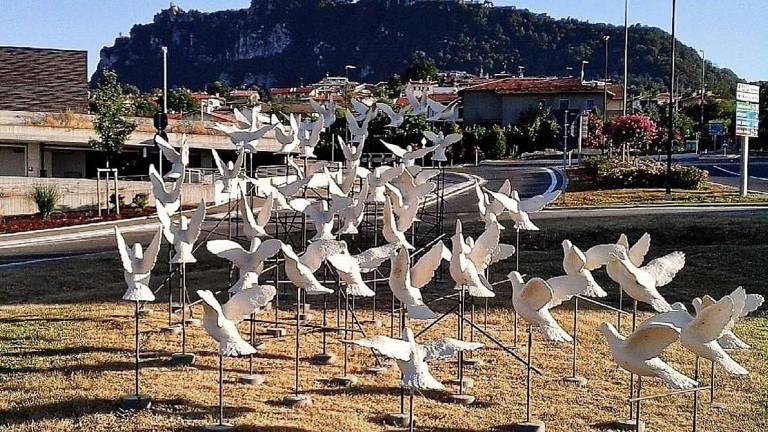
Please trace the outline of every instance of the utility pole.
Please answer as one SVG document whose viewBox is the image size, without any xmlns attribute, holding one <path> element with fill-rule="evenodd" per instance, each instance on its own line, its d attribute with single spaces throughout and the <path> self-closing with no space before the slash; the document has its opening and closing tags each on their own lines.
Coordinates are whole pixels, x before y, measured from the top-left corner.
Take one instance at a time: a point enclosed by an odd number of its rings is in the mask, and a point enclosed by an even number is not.
<svg viewBox="0 0 768 432">
<path fill-rule="evenodd" d="M 628 97 L 627 93 L 628 73 L 628 47 L 629 25 L 629 0 L 625 0 L 625 27 L 624 50 L 624 72 L 623 95 L 623 115 L 627 115 L 627 105 Z"/>
<path fill-rule="evenodd" d="M 605 44 L 605 54 L 604 95 L 603 116 L 602 120 L 604 126 L 607 122 L 608 100 L 608 93 L 607 89 L 609 78 L 609 68 L 608 64 L 609 58 L 609 44 L 610 36 L 608 35 L 603 36 Z M 603 136 L 602 141 L 603 148 L 605 148 L 607 141 L 604 133 Z M 613 156 L 612 155 L 612 150 L 609 146 L 608 151 L 609 157 Z"/>
<path fill-rule="evenodd" d="M 567 166 L 567 155 L 568 129 L 569 129 L 568 122 L 569 112 L 567 108 L 564 112 L 564 122 L 563 135 L 564 139 L 563 144 L 563 172 L 565 173 Z"/>
<path fill-rule="evenodd" d="M 667 166 L 665 182 L 666 184 L 666 194 L 665 199 L 671 200 L 671 175 L 672 153 L 674 130 L 674 112 L 675 106 L 672 99 L 675 92 L 675 73 L 676 51 L 676 0 L 672 0 L 672 16 L 671 39 L 671 57 L 670 84 L 669 92 L 670 96 L 669 105 L 668 139 L 667 146 Z"/>
<path fill-rule="evenodd" d="M 161 47 L 163 58 L 163 115 L 167 124 L 168 105 L 167 76 L 167 59 L 168 49 L 165 45 Z M 159 167 L 159 172 L 162 176 L 163 172 L 163 157 L 162 152 L 158 147 Z"/>
<path fill-rule="evenodd" d="M 701 89 L 700 112 L 700 124 L 699 141 L 697 146 L 700 147 L 701 140 L 704 135 L 705 127 L 705 97 L 706 89 L 705 76 L 706 72 L 705 55 L 705 50 L 700 50 L 702 58 L 702 72 Z M 697 148 L 697 152 L 701 149 Z"/>
</svg>

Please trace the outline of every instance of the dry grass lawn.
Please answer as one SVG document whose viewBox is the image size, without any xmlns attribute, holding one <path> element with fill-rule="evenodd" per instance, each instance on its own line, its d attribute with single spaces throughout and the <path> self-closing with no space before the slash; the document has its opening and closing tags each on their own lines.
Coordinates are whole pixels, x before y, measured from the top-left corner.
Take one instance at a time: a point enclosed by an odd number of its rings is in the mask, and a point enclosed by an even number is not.
<svg viewBox="0 0 768 432">
<path fill-rule="evenodd" d="M 118 302 L 123 286 L 118 258 L 110 254 L 0 274 L 0 367 L 0 423 L 2 430 L 35 431 L 47 430 L 144 431 L 198 430 L 215 416 L 217 400 L 217 360 L 214 342 L 199 328 L 191 328 L 187 347 L 199 356 L 194 368 L 170 368 L 165 360 L 179 348 L 179 337 L 162 335 L 156 331 L 166 320 L 163 291 L 151 314 L 142 322 L 143 350 L 160 352 L 160 361 L 147 361 L 142 371 L 142 389 L 155 400 L 152 410 L 135 414 L 119 410 L 119 398 L 132 390 L 132 305 Z M 562 221 L 542 221 L 542 233 L 523 237 L 522 271 L 532 276 L 555 276 L 561 257 L 559 242 L 568 236 L 582 246 L 615 238 L 622 229 L 633 239 L 647 229 L 655 237 L 650 257 L 678 248 L 687 252 L 689 264 L 665 292 L 670 302 L 709 292 L 719 296 L 740 285 L 763 294 L 768 252 L 764 216 L 734 217 L 698 216 L 618 219 L 597 219 L 565 226 Z M 360 378 L 360 386 L 350 389 L 333 388 L 324 381 L 341 372 L 341 365 L 321 367 L 302 361 L 302 389 L 314 399 L 313 407 L 294 411 L 281 407 L 280 400 L 292 391 L 293 342 L 289 310 L 281 312 L 281 321 L 289 328 L 288 338 L 276 340 L 263 337 L 265 347 L 255 358 L 255 370 L 268 376 L 266 384 L 255 388 L 236 384 L 237 376 L 248 368 L 246 359 L 226 359 L 225 385 L 226 417 L 242 430 L 277 431 L 357 431 L 388 430 L 381 422 L 382 415 L 399 410 L 398 374 L 394 368 L 379 376 L 366 375 L 363 369 L 374 361 L 367 350 L 350 350 L 350 370 Z M 602 320 L 615 320 L 615 315 L 588 309 L 580 317 L 579 373 L 590 379 L 586 388 L 572 388 L 561 382 L 570 372 L 570 345 L 555 346 L 534 338 L 534 362 L 545 374 L 534 378 L 533 417 L 546 421 L 548 431 L 599 431 L 607 421 L 626 415 L 627 374 L 612 365 L 606 347 L 596 328 Z M 470 391 L 479 401 L 469 408 L 447 404 L 440 393 L 418 396 L 415 403 L 419 431 L 490 431 L 524 418 L 525 371 L 515 360 L 491 344 L 476 354 L 486 365 L 466 369 L 477 385 Z M 728 407 L 717 411 L 702 403 L 699 431 L 768 431 L 768 318 L 758 317 L 743 321 L 735 331 L 755 349 L 733 355 L 752 372 L 748 378 L 736 380 L 717 372 L 717 399 Z M 642 413 L 651 431 L 690 430 L 691 396 L 679 396 L 644 403 Z M 224 264 L 201 253 L 201 263 L 189 268 L 189 289 L 223 289 Z M 491 303 L 488 329 L 509 345 L 513 342 L 507 285 Z M 663 357 L 682 372 L 692 376 L 694 358 L 675 344 Z M 320 334 L 303 334 L 302 360 L 319 352 Z M 456 321 L 454 317 L 438 325 L 423 340 L 456 334 Z M 435 376 L 444 382 L 455 376 L 455 364 L 448 361 L 432 364 Z M 564 329 L 570 330 L 570 303 L 555 312 Z M 666 390 L 655 380 L 644 380 L 644 395 L 657 394 Z M 492 277 L 499 281 L 515 264 L 502 263 Z M 329 350 L 341 354 L 341 345 L 333 334 Z M 367 329 L 371 333 L 388 334 L 389 328 Z M 615 286 L 604 284 L 612 294 L 607 300 L 614 301 Z M 381 307 L 388 306 L 387 296 L 382 296 Z M 362 317 L 370 316 L 367 302 Z"/>
</svg>

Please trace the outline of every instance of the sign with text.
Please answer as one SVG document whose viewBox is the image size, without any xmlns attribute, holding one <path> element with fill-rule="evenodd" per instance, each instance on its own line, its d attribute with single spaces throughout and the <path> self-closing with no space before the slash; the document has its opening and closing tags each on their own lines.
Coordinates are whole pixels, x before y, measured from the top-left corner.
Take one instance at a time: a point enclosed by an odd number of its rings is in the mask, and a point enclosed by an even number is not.
<svg viewBox="0 0 768 432">
<path fill-rule="evenodd" d="M 736 111 L 736 135 L 753 138 L 758 137 L 758 123 L 759 104 L 757 103 L 737 100 Z"/>
<path fill-rule="evenodd" d="M 759 99 L 760 87 L 756 85 L 752 85 L 739 83 L 737 86 L 737 101 L 742 101 L 759 104 Z"/>
<path fill-rule="evenodd" d="M 712 136 L 719 136 L 724 135 L 724 126 L 723 122 L 715 121 L 710 121 L 708 124 L 709 131 L 709 135 Z"/>
</svg>

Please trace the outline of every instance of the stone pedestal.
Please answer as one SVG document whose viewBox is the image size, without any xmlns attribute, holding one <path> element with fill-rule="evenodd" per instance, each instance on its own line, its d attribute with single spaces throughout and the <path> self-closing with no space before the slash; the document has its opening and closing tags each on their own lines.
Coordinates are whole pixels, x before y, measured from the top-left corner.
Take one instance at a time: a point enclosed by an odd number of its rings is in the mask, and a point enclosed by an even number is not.
<svg viewBox="0 0 768 432">
<path fill-rule="evenodd" d="M 611 428 L 620 431 L 634 431 L 638 430 L 636 424 L 636 419 L 623 419 L 621 420 L 616 420 L 611 424 Z M 641 432 L 645 431 L 645 426 L 644 422 L 640 421 L 639 430 Z"/>
<path fill-rule="evenodd" d="M 121 401 L 121 408 L 124 410 L 132 410 L 137 411 L 147 409 L 151 407 L 151 399 L 149 396 L 142 394 L 137 395 L 135 394 L 131 394 L 123 397 Z"/>
<path fill-rule="evenodd" d="M 175 366 L 190 366 L 194 364 L 195 360 L 195 354 L 189 353 L 174 353 L 170 359 L 170 363 Z"/>
<path fill-rule="evenodd" d="M 465 394 L 452 394 L 447 397 L 447 402 L 460 405 L 470 405 L 475 402 L 476 398 L 473 396 Z"/>
<path fill-rule="evenodd" d="M 180 325 L 173 325 L 169 326 L 166 326 L 160 327 L 160 331 L 162 334 L 171 335 L 179 335 L 182 331 L 182 329 Z"/>
<path fill-rule="evenodd" d="M 254 386 L 260 386 L 265 382 L 266 378 L 264 375 L 256 374 L 245 374 L 238 377 L 238 383 L 245 385 Z"/>
<path fill-rule="evenodd" d="M 515 423 L 511 428 L 511 432 L 545 432 L 545 424 L 540 421 L 533 421 L 529 422 L 525 422 Z"/>
<path fill-rule="evenodd" d="M 329 353 L 322 353 L 314 356 L 311 362 L 316 365 L 322 366 L 335 365 L 337 362 L 337 356 L 333 354 Z"/>
<path fill-rule="evenodd" d="M 384 418 L 384 422 L 385 424 L 399 428 L 405 428 L 409 427 L 409 415 L 406 411 L 406 413 L 397 413 L 387 414 Z M 416 424 L 416 420 L 414 416 L 414 425 Z"/>
<path fill-rule="evenodd" d="M 283 405 L 293 409 L 299 408 L 303 408 L 308 407 L 312 405 L 312 399 L 307 395 L 292 395 L 286 396 L 283 400 Z"/>
<path fill-rule="evenodd" d="M 220 423 L 216 423 L 214 424 L 210 424 L 205 426 L 205 431 L 213 432 L 217 432 L 230 431 L 234 430 L 234 426 L 232 424 L 226 423 L 218 424 Z"/>
<path fill-rule="evenodd" d="M 286 331 L 284 328 L 276 327 L 270 327 L 266 329 L 266 333 L 268 336 L 277 338 L 279 337 L 283 337 L 286 335 Z"/>
<path fill-rule="evenodd" d="M 588 381 L 585 377 L 579 376 L 578 375 L 574 377 L 567 377 L 563 379 L 563 380 L 566 384 L 578 387 L 582 387 L 586 385 Z"/>
<path fill-rule="evenodd" d="M 332 378 L 329 382 L 331 385 L 339 387 L 351 387 L 357 385 L 358 381 L 357 377 L 353 375 L 344 375 L 342 376 L 337 376 Z"/>
</svg>

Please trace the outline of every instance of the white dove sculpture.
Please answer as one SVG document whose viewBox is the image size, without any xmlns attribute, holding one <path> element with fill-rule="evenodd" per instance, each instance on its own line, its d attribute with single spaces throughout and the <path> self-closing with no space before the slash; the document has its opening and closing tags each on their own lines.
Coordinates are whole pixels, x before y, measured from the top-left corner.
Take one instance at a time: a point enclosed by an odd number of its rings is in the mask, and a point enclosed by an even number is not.
<svg viewBox="0 0 768 432">
<path fill-rule="evenodd" d="M 696 388 L 698 383 L 677 371 L 659 357 L 666 348 L 677 340 L 679 336 L 679 330 L 670 324 L 647 322 L 642 324 L 630 335 L 626 338 L 619 333 L 611 323 L 603 322 L 598 328 L 607 343 L 615 363 L 623 369 L 637 376 L 659 378 L 670 388 L 674 390 L 684 390 Z"/>
<path fill-rule="evenodd" d="M 352 106 L 352 111 L 356 120 L 359 121 L 371 115 L 372 112 L 375 113 L 376 106 L 370 106 L 364 103 L 356 98 L 352 98 L 350 102 Z"/>
<path fill-rule="evenodd" d="M 310 241 L 322 239 L 335 239 L 333 232 L 335 221 L 335 209 L 330 206 L 327 200 L 312 200 L 304 198 L 297 198 L 289 202 L 290 206 L 296 211 L 304 214 L 312 223 L 316 232 L 315 236 Z"/>
<path fill-rule="evenodd" d="M 276 116 L 270 117 L 260 113 L 258 109 L 246 108 L 241 111 L 237 109 L 233 111 L 238 122 L 247 126 L 243 129 L 238 127 L 216 123 L 214 128 L 228 135 L 233 144 L 239 148 L 243 148 L 251 152 L 256 152 L 259 141 L 269 132 L 275 129 L 277 122 Z"/>
<path fill-rule="evenodd" d="M 332 197 L 332 201 L 331 205 L 332 211 L 338 215 L 340 220 L 339 224 L 339 228 L 336 233 L 337 235 L 352 234 L 358 234 L 358 227 L 362 222 L 365 215 L 366 202 L 366 198 L 368 194 L 368 184 L 367 179 L 363 180 L 362 188 L 356 198 L 350 197 Z"/>
<path fill-rule="evenodd" d="M 371 114 L 365 115 L 362 119 L 362 123 L 358 123 L 358 119 L 347 109 L 345 115 L 346 117 L 347 127 L 351 136 L 350 142 L 359 144 L 364 142 L 368 135 L 368 130 L 370 122 L 372 118 Z"/>
<path fill-rule="evenodd" d="M 385 357 L 396 360 L 402 375 L 401 386 L 408 389 L 425 390 L 443 390 L 444 386 L 431 375 L 427 362 L 454 357 L 458 352 L 476 350 L 482 348 L 483 344 L 458 340 L 450 338 L 441 339 L 427 344 L 418 344 L 415 340 L 413 332 L 410 328 L 405 328 L 401 339 L 395 339 L 384 336 L 376 336 L 371 338 L 354 340 L 348 342 L 363 347 L 370 348 Z"/>
<path fill-rule="evenodd" d="M 158 145 L 165 159 L 172 163 L 172 168 L 165 176 L 165 178 L 172 179 L 176 179 L 184 175 L 185 169 L 189 163 L 189 147 L 187 143 L 187 139 L 186 134 L 182 134 L 182 136 L 178 143 L 179 151 L 176 150 L 168 141 L 158 134 L 156 134 L 154 140 Z"/>
<path fill-rule="evenodd" d="M 234 241 L 224 239 L 207 241 L 206 246 L 207 250 L 218 257 L 225 259 L 233 263 L 238 269 L 240 273 L 240 278 L 249 273 L 254 273 L 257 277 L 263 270 L 265 261 L 278 253 L 282 247 L 282 242 L 276 239 L 269 239 L 262 242 L 260 239 L 254 237 L 248 250 L 244 249 L 241 245 Z"/>
<path fill-rule="evenodd" d="M 603 290 L 595 280 L 591 272 L 587 267 L 587 257 L 582 251 L 569 240 L 563 240 L 562 245 L 564 254 L 563 263 L 563 268 L 567 276 L 578 276 L 582 277 L 586 280 L 587 288 L 583 295 L 590 297 L 598 297 L 602 298 L 607 296 L 607 292 Z"/>
<path fill-rule="evenodd" d="M 644 233 L 636 243 L 630 247 L 627 235 L 622 232 L 616 244 L 603 244 L 594 246 L 587 250 L 586 254 L 587 260 L 586 266 L 588 270 L 594 270 L 604 265 L 606 266 L 606 271 L 609 276 L 614 282 L 619 283 L 623 271 L 619 261 L 611 256 L 619 250 L 625 250 L 631 262 L 637 267 L 641 267 L 649 250 L 650 246 L 651 237 L 649 233 Z"/>
<path fill-rule="evenodd" d="M 219 345 L 219 354 L 223 356 L 234 357 L 247 355 L 256 353 L 256 349 L 243 339 L 237 328 L 237 324 L 246 317 L 265 305 L 275 297 L 276 289 L 271 285 L 261 285 L 240 291 L 232 296 L 224 305 L 220 304 L 213 293 L 207 290 L 198 290 L 197 294 L 202 299 L 204 308 L 203 323 L 203 328 Z"/>
<path fill-rule="evenodd" d="M 421 202 L 424 198 L 435 190 L 436 186 L 434 182 L 428 182 L 420 185 L 416 185 L 415 180 L 409 172 L 405 170 L 398 178 L 396 183 L 386 185 L 391 195 L 395 198 L 393 202 L 393 209 L 398 218 L 397 221 L 398 230 L 405 232 L 410 229 L 417 216 Z"/>
<path fill-rule="evenodd" d="M 220 157 L 218 153 L 215 149 L 211 150 L 213 158 L 219 173 L 222 178 L 223 188 L 222 193 L 229 194 L 232 188 L 236 186 L 243 165 L 245 150 L 241 148 L 238 152 L 238 156 L 234 162 L 230 161 L 225 163 Z"/>
<path fill-rule="evenodd" d="M 666 312 L 673 309 L 656 288 L 669 284 L 685 264 L 685 255 L 681 252 L 674 252 L 662 257 L 652 260 L 647 266 L 637 267 L 629 258 L 626 251 L 622 248 L 611 254 L 612 258 L 617 259 L 621 267 L 619 282 L 621 289 L 635 300 L 651 305 L 658 312 Z"/>
<path fill-rule="evenodd" d="M 336 121 L 336 105 L 331 96 L 326 104 L 322 104 L 313 99 L 308 100 L 313 111 L 323 118 L 323 124 L 326 129 L 330 128 Z"/>
<path fill-rule="evenodd" d="M 425 286 L 433 279 L 435 272 L 443 260 L 450 261 L 451 255 L 441 240 L 421 257 L 412 268 L 410 254 L 407 249 L 401 247 L 392 261 L 392 267 L 389 277 L 389 285 L 393 294 L 404 306 L 408 318 L 416 320 L 433 320 L 438 316 L 424 303 L 420 289 Z"/>
<path fill-rule="evenodd" d="M 171 258 L 170 262 L 176 264 L 195 263 L 197 261 L 193 254 L 194 245 L 199 236 L 206 213 L 205 203 L 202 199 L 190 220 L 182 214 L 178 224 L 172 223 L 170 217 L 162 207 L 158 206 L 157 210 L 158 218 L 162 222 L 164 234 L 169 243 L 173 244 L 175 251 L 175 255 Z"/>
<path fill-rule="evenodd" d="M 266 227 L 270 220 L 275 200 L 273 194 L 268 194 L 261 206 L 257 215 L 254 214 L 248 199 L 245 195 L 244 190 L 240 189 L 239 205 L 240 215 L 243 220 L 243 234 L 250 240 L 260 237 L 265 237 L 269 235 L 266 231 Z"/>
<path fill-rule="evenodd" d="M 398 229 L 391 199 L 387 196 L 385 199 L 383 213 L 383 223 L 382 232 L 383 236 L 387 242 L 401 245 L 407 249 L 411 250 L 415 250 L 415 247 L 409 243 L 405 236 L 404 232 Z"/>
<path fill-rule="evenodd" d="M 457 109 L 459 104 L 457 100 L 447 105 L 435 101 L 427 97 L 426 103 L 433 114 L 427 118 L 427 121 L 432 122 L 444 121 L 447 122 L 455 122 L 458 118 L 458 113 Z"/>
<path fill-rule="evenodd" d="M 376 103 L 376 107 L 378 111 L 383 113 L 389 118 L 389 123 L 384 127 L 393 128 L 399 128 L 403 123 L 407 114 L 413 109 L 409 106 L 405 106 L 396 112 L 393 107 L 385 103 Z"/>
<path fill-rule="evenodd" d="M 733 329 L 737 321 L 745 317 L 759 308 L 764 302 L 764 296 L 757 294 L 747 294 L 743 287 L 738 287 L 730 296 L 734 302 L 734 313 L 731 322 L 727 325 L 725 330 L 722 335 L 718 338 L 718 343 L 726 350 L 744 350 L 752 348 L 733 333 Z M 692 301 L 697 315 L 704 309 L 713 305 L 717 302 L 711 296 L 705 295 L 701 299 L 697 298 Z"/>
<path fill-rule="evenodd" d="M 166 189 L 164 181 L 162 177 L 152 164 L 149 166 L 149 176 L 151 184 L 151 190 L 157 204 L 163 207 L 167 214 L 171 215 L 176 213 L 179 209 L 181 205 L 181 198 L 182 186 L 184 179 L 184 175 L 179 176 L 171 185 L 170 189 Z"/>
<path fill-rule="evenodd" d="M 363 142 L 356 146 L 351 142 L 348 145 L 341 136 L 338 136 L 337 139 L 345 159 L 345 168 L 349 169 L 353 169 L 359 166 L 360 162 L 363 152 L 362 152 L 364 144 Z"/>
<path fill-rule="evenodd" d="M 531 221 L 527 212 L 521 210 L 520 203 L 511 193 L 507 191 L 509 183 L 506 181 L 499 191 L 500 192 L 496 192 L 486 189 L 486 192 L 494 199 L 489 205 L 489 212 L 497 216 L 506 210 L 515 224 L 515 229 L 525 231 L 537 231 L 540 229 Z"/>
<path fill-rule="evenodd" d="M 441 131 L 438 135 L 430 131 L 424 131 L 423 134 L 434 146 L 434 153 L 432 156 L 432 161 L 443 162 L 448 161 L 446 150 L 453 144 L 461 140 L 463 135 L 457 133 L 453 134 L 445 135 Z"/>
<path fill-rule="evenodd" d="M 424 157 L 435 150 L 437 147 L 432 147 L 422 146 L 421 148 L 414 150 L 412 145 L 408 145 L 405 149 L 396 145 L 381 140 L 382 144 L 391 152 L 400 159 L 402 164 L 407 168 L 415 166 L 416 160 Z"/>
<path fill-rule="evenodd" d="M 324 128 L 324 117 L 320 117 L 313 122 L 307 121 L 303 122 L 299 128 L 299 135 L 298 133 L 299 140 L 298 151 L 300 156 L 304 158 L 315 158 L 314 149 L 318 144 L 320 139 L 320 135 Z"/>
<path fill-rule="evenodd" d="M 560 288 L 556 294 L 556 288 L 542 278 L 532 278 L 525 284 L 521 273 L 514 271 L 507 275 L 513 287 L 513 294 L 512 298 L 515 311 L 530 324 L 539 328 L 542 334 L 550 342 L 571 342 L 572 338 L 558 323 L 550 313 L 550 309 L 563 302 L 567 298 L 570 285 L 566 284 L 555 286 Z M 564 278 L 556 281 L 566 281 Z"/>
<path fill-rule="evenodd" d="M 313 270 L 305 265 L 290 245 L 283 244 L 281 248 L 285 259 L 285 272 L 290 281 L 298 288 L 304 290 L 307 295 L 317 295 L 333 293 L 333 290 L 325 287 L 321 284 L 313 274 Z"/>
<path fill-rule="evenodd" d="M 369 186 L 369 194 L 368 201 L 372 201 L 380 203 L 384 202 L 386 186 L 385 185 L 390 182 L 399 177 L 404 169 L 402 165 L 391 167 L 383 165 L 374 169 L 368 174 L 367 179 Z"/>
<path fill-rule="evenodd" d="M 299 127 L 296 118 L 292 112 L 289 117 L 289 128 L 287 128 L 281 123 L 277 123 L 275 126 L 275 139 L 281 146 L 280 150 L 275 153 L 280 154 L 286 154 L 286 155 L 297 152 L 300 141 L 299 138 Z"/>
<path fill-rule="evenodd" d="M 427 100 L 427 96 L 423 93 L 421 97 L 417 97 L 412 86 L 407 86 L 405 92 L 407 101 L 412 110 L 413 115 L 421 116 L 426 115 L 428 109 Z"/>
<path fill-rule="evenodd" d="M 457 289 L 467 288 L 470 296 L 484 298 L 491 297 L 495 297 L 492 286 L 486 278 L 482 269 L 487 257 L 483 254 L 473 257 L 472 250 L 465 241 L 462 230 L 462 224 L 460 219 L 456 219 L 455 235 L 451 238 L 452 242 L 451 255 L 449 270 L 450 274 L 456 285 Z"/>
<path fill-rule="evenodd" d="M 679 332 L 680 343 L 687 349 L 698 356 L 718 364 L 729 374 L 733 376 L 740 376 L 747 375 L 748 371 L 734 360 L 730 356 L 717 341 L 729 328 L 736 313 L 733 299 L 729 296 L 725 296 L 712 306 L 702 308 L 695 318 L 691 316 L 680 303 L 676 303 L 671 311 L 656 315 L 647 321 L 673 325 Z"/>
<path fill-rule="evenodd" d="M 128 301 L 150 302 L 155 300 L 154 294 L 149 286 L 152 269 L 154 268 L 161 245 L 162 235 L 162 227 L 159 225 L 151 242 L 145 251 L 140 243 L 134 243 L 133 248 L 129 248 L 118 226 L 114 226 L 114 230 L 118 249 L 124 272 L 124 277 L 127 287 L 122 299 Z"/>
</svg>

